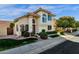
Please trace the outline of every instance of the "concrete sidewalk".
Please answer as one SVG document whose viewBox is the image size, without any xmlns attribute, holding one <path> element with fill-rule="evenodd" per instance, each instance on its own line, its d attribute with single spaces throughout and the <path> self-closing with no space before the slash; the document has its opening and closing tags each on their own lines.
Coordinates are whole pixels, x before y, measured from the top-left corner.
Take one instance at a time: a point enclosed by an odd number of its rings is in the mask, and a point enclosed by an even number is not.
<svg viewBox="0 0 79 59">
<path fill-rule="evenodd" d="M 64 34 L 66 35 L 59 35 L 62 37 L 66 39 L 67 40 L 79 43 L 79 37 L 71 34 L 72 35 L 68 34 Z"/>
<path fill-rule="evenodd" d="M 51 38 L 49 36 L 48 40 L 43 40 L 30 44 L 19 47 L 7 50 L 3 51 L 0 52 L 0 54 L 36 54 L 42 52 L 55 46 L 65 41 L 65 39 L 61 37 Z"/>
</svg>

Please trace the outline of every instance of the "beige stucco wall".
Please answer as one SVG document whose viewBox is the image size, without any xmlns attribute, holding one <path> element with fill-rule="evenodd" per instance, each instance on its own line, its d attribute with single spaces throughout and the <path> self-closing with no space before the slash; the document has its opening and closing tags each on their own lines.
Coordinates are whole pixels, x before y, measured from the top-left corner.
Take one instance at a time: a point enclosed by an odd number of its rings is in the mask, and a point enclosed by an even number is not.
<svg viewBox="0 0 79 59">
<path fill-rule="evenodd" d="M 55 29 L 52 23 L 54 22 L 52 22 L 54 18 L 53 16 L 51 21 L 48 21 L 48 14 L 45 12 L 44 12 L 41 11 L 36 14 L 40 15 L 40 17 L 38 21 L 38 25 L 39 29 L 38 27 L 38 32 L 41 32 L 43 28 L 44 29 L 47 31 L 54 31 Z M 45 23 L 42 22 L 42 14 L 46 14 L 47 18 L 47 22 Z M 50 30 L 48 30 L 48 25 L 51 25 L 52 27 L 52 29 Z"/>
<path fill-rule="evenodd" d="M 21 25 L 23 24 L 24 25 L 28 24 L 29 26 L 29 32 L 32 32 L 32 27 L 33 23 L 32 25 L 32 19 L 35 19 L 36 24 L 35 22 L 36 28 L 36 34 L 38 31 L 38 23 L 39 23 L 37 18 L 31 16 L 29 17 L 24 17 L 20 19 L 19 20 L 19 21 L 15 23 L 14 32 L 14 34 L 20 36 L 21 35 L 20 26 Z M 18 29 L 20 30 L 16 31 L 16 25 L 18 25 Z"/>
<path fill-rule="evenodd" d="M 29 26 L 29 32 L 33 31 L 32 30 L 32 19 L 35 19 L 36 25 L 36 33 L 38 33 L 42 31 L 42 29 L 45 29 L 47 31 L 54 31 L 55 30 L 52 24 L 53 16 L 51 21 L 48 21 L 48 14 L 45 12 L 39 11 L 41 12 L 36 13 L 41 17 L 37 18 L 34 18 L 31 16 L 27 18 L 27 17 L 20 18 L 19 21 L 18 20 L 15 24 L 14 31 L 14 33 L 20 36 L 21 34 L 20 29 L 20 25 L 24 24 L 24 25 L 28 24 Z M 46 14 L 47 18 L 47 22 L 45 23 L 42 22 L 42 14 Z M 52 25 L 52 29 L 50 30 L 48 30 L 48 25 Z M 18 25 L 19 31 L 16 31 L 16 25 Z"/>
<path fill-rule="evenodd" d="M 22 17 L 24 18 L 20 18 L 19 21 L 18 20 L 15 24 L 14 30 L 14 34 L 20 36 L 21 34 L 20 29 L 20 25 L 24 24 L 22 25 L 24 25 L 28 24 L 28 20 L 27 17 Z M 16 31 L 16 27 L 18 24 L 18 31 Z"/>
<path fill-rule="evenodd" d="M 0 36 L 7 35 L 7 28 L 9 27 L 10 23 L 11 22 L 5 21 L 0 21 Z"/>
<path fill-rule="evenodd" d="M 7 35 L 7 27 L 2 27 L 4 28 L 0 27 L 0 36 L 5 35 Z"/>
</svg>

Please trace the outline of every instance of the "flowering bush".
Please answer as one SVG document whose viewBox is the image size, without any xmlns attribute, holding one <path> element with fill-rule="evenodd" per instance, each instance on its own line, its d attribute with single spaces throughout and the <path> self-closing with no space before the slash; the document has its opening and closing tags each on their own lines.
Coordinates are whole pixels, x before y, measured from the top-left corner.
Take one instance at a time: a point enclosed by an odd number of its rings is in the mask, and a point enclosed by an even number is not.
<svg viewBox="0 0 79 59">
<path fill-rule="evenodd" d="M 64 29 L 60 28 L 58 28 L 55 30 L 59 33 L 63 35 L 64 33 Z"/>
</svg>

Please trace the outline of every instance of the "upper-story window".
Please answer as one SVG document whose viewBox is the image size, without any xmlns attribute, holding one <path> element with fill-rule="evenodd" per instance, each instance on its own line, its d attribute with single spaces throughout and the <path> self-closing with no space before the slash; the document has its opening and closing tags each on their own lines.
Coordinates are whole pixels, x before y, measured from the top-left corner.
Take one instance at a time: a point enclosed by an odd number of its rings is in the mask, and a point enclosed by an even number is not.
<svg viewBox="0 0 79 59">
<path fill-rule="evenodd" d="M 32 19 L 32 23 L 35 23 L 35 21 L 36 20 Z"/>
<path fill-rule="evenodd" d="M 52 18 L 49 14 L 48 17 L 48 21 L 52 20 Z"/>
<path fill-rule="evenodd" d="M 42 22 L 45 23 L 47 20 L 46 21 L 47 17 L 46 19 L 46 14 L 43 14 L 42 18 Z"/>
</svg>

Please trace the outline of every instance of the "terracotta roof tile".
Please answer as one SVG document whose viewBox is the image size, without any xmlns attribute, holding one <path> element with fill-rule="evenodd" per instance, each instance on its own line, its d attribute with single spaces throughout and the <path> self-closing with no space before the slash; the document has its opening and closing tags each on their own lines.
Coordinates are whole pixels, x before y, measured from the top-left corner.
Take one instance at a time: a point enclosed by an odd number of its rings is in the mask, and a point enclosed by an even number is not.
<svg viewBox="0 0 79 59">
<path fill-rule="evenodd" d="M 39 17 L 39 14 L 38 16 L 37 12 L 42 11 L 46 12 L 50 15 L 56 16 L 55 15 L 51 13 L 51 12 L 41 8 L 40 8 L 35 11 L 31 13 L 27 13 L 26 15 L 19 17 L 14 20 L 14 22 L 16 22 L 21 18 L 29 16 Z"/>
<path fill-rule="evenodd" d="M 39 15 L 35 13 L 31 12 L 33 13 L 28 13 L 27 16 L 32 16 L 39 17 Z"/>
</svg>

